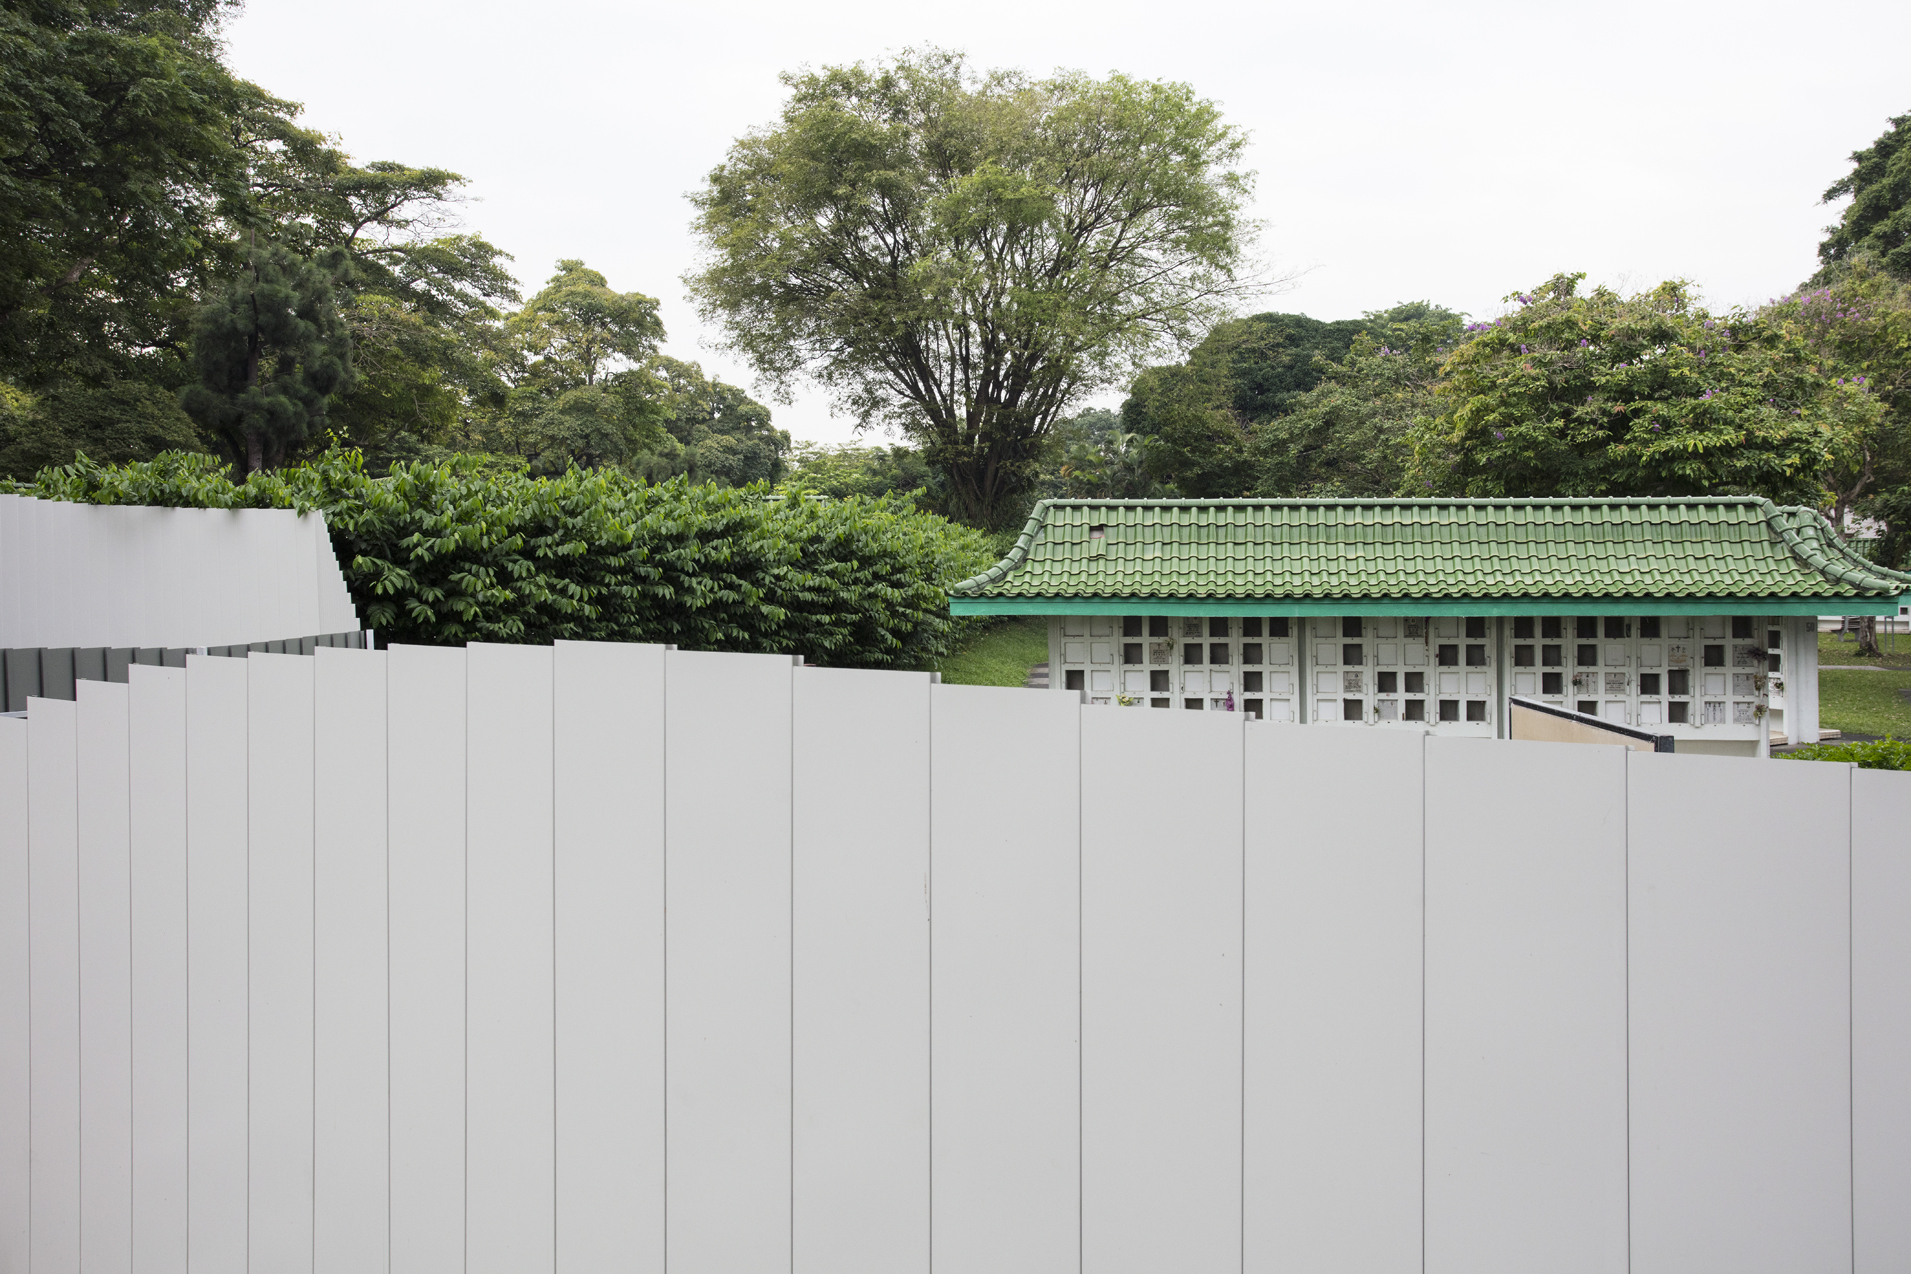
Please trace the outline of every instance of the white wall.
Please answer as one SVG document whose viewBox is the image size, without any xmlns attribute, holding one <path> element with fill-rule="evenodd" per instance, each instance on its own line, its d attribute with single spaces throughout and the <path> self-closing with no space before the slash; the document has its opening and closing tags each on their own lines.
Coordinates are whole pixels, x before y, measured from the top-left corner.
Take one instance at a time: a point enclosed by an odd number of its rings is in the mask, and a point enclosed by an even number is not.
<svg viewBox="0 0 1911 1274">
<path fill-rule="evenodd" d="M 573 643 L 194 659 L 0 720 L 0 1272 L 443 1271 L 1115 1272 L 1898 1271 L 1910 1267 L 1911 1005 L 1911 776 L 1833 766 L 1251 723 L 1229 714 L 1123 712 L 1017 690 L 932 685 L 926 675 L 813 669 L 774 657 Z"/>
<path fill-rule="evenodd" d="M 0 648 L 223 646 L 355 630 L 360 627 L 321 514 L 259 509 L 228 510 L 88 505 L 0 494 Z"/>
</svg>

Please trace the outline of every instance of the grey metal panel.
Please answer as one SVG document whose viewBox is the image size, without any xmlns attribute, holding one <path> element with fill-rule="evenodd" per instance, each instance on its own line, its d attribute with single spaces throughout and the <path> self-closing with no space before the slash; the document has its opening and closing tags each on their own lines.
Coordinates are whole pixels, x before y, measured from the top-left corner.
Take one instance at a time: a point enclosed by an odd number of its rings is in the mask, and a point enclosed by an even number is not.
<svg viewBox="0 0 1911 1274">
<path fill-rule="evenodd" d="M 167 648 L 161 652 L 161 664 L 168 667 L 183 668 L 187 667 L 187 657 L 189 653 L 185 648 Z"/>
<path fill-rule="evenodd" d="M 74 653 L 74 670 L 75 680 L 90 680 L 100 682 L 105 682 L 111 679 L 108 674 L 108 649 L 103 647 L 77 648 Z"/>
<path fill-rule="evenodd" d="M 1079 697 L 1003 688 L 936 685 L 931 689 L 933 782 L 932 863 L 933 1266 L 938 1270 L 1040 1274 L 1081 1268 L 1079 983 L 1080 757 Z M 1020 758 L 1019 768 L 1004 770 L 1004 757 Z"/>
<path fill-rule="evenodd" d="M 1911 1269 L 1911 1105 L 1911 835 L 1911 774 L 1861 769 L 1852 772 L 1852 935 L 1854 1268 L 1858 1274 L 1884 1274 Z"/>
<path fill-rule="evenodd" d="M 187 903 L 189 1038 L 188 1212 L 191 1274 L 244 1274 L 247 1268 L 249 1024 L 248 1020 L 247 765 L 247 662 L 194 657 L 187 669 Z"/>
<path fill-rule="evenodd" d="M 666 782 L 668 928 L 668 1260 L 675 1274 L 787 1270 L 790 1258 L 790 943 L 791 659 L 781 656 L 672 651 L 666 657 L 667 726 L 670 757 Z"/>
<path fill-rule="evenodd" d="M 248 1130 L 248 1260 L 250 1268 L 311 1269 L 313 1245 L 314 1033 L 314 664 L 309 660 L 280 655 L 248 659 L 247 744 L 249 1015 Z"/>
<path fill-rule="evenodd" d="M 1850 1268 L 1852 1252 L 1850 1033 L 1850 768 L 1843 766 L 1629 752 L 1631 1180 L 1633 1274 L 1684 1274 L 1697 1269 L 1769 1274 Z"/>
<path fill-rule="evenodd" d="M 1244 1216 L 1245 1267 L 1250 1270 L 1343 1270 L 1365 1274 L 1420 1274 L 1422 1257 L 1423 735 L 1389 730 L 1322 730 L 1255 724 L 1246 729 Z"/>
<path fill-rule="evenodd" d="M 133 1187 L 134 1233 L 133 1274 L 187 1274 L 188 1066 L 186 672 L 141 666 L 128 673 L 130 775 L 130 868 L 132 884 Z"/>
<path fill-rule="evenodd" d="M 248 652 L 263 653 L 269 653 L 269 643 L 265 641 L 256 641 L 247 644 L 245 648 Z"/>
<path fill-rule="evenodd" d="M 1170 1269 L 1193 1274 L 1239 1274 L 1242 1255 L 1242 815 L 1243 715 L 1090 707 L 1081 709 L 1081 1121 L 1083 1269 L 1144 1274 Z M 1139 782 L 1164 792 L 1200 794 L 1195 800 L 1134 799 Z"/>
<path fill-rule="evenodd" d="M 466 1268 L 469 1274 L 535 1274 L 553 1269 L 555 1243 L 553 777 L 553 649 L 474 643 L 468 646 L 467 820 L 466 1079 Z"/>
<path fill-rule="evenodd" d="M 1626 844 L 1626 750 L 1619 748 L 1433 737 L 1426 742 L 1426 1090 L 1426 1269 L 1429 1274 L 1524 1274 L 1536 1270 L 1623 1274 L 1627 1269 Z M 1571 817 L 1560 817 L 1568 793 Z"/>
<path fill-rule="evenodd" d="M 134 662 L 141 665 L 154 666 L 162 666 L 165 662 L 163 649 L 151 647 L 134 648 Z M 184 667 L 183 664 L 174 666 Z"/>
<path fill-rule="evenodd" d="M 41 696 L 41 650 L 32 648 L 16 648 L 6 651 L 6 710 L 12 712 L 26 711 L 28 698 Z"/>
<path fill-rule="evenodd" d="M 30 1131 L 31 1127 L 29 984 L 30 947 L 29 898 L 28 722 L 19 718 L 0 718 L 0 1267 L 13 1272 L 29 1270 Z M 7 497 L 0 497 L 0 520 L 5 517 Z"/>
<path fill-rule="evenodd" d="M 30 1268 L 36 1274 L 79 1274 L 81 1252 L 80 1163 L 81 1102 L 80 1073 L 78 860 L 77 855 L 77 707 L 72 703 L 35 697 L 29 705 L 28 730 L 29 883 L 31 1105 Z"/>
<path fill-rule="evenodd" d="M 416 1274 L 463 1274 L 465 1267 L 465 1046 L 467 658 L 464 649 L 399 646 L 388 651 L 391 1019 L 391 1269 Z"/>
<path fill-rule="evenodd" d="M 73 701 L 75 697 L 75 651 L 71 648 L 50 648 L 41 652 L 41 695 L 46 698 Z"/>
<path fill-rule="evenodd" d="M 81 780 L 77 825 L 79 866 L 81 1147 L 81 1214 L 84 1237 L 83 1266 L 86 1270 L 130 1271 L 133 1251 L 132 1002 L 129 709 L 127 688 L 93 680 L 77 685 L 77 752 Z"/>
<path fill-rule="evenodd" d="M 128 682 L 128 669 L 133 664 L 135 652 L 132 648 L 121 647 L 109 649 L 106 653 L 106 679 L 112 682 L 124 684 Z"/>
<path fill-rule="evenodd" d="M 314 1019 L 313 1274 L 349 1274 L 385 1268 L 389 1257 L 389 1021 L 386 672 L 387 655 L 351 655 L 328 650 L 312 660 L 314 683 Z"/>
<path fill-rule="evenodd" d="M 796 671 L 794 700 L 793 961 L 792 1063 L 794 1102 L 792 1268 L 799 1274 L 927 1274 L 929 1266 L 929 736 L 930 683 L 927 675 L 805 667 Z"/>
<path fill-rule="evenodd" d="M 561 1274 L 593 1274 L 610 1269 L 659 1274 L 664 1270 L 665 1127 L 664 986 L 664 650 L 654 645 L 560 642 L 554 653 L 554 851 L 556 935 L 556 1265 Z"/>
<path fill-rule="evenodd" d="M 317 644 L 317 638 L 310 636 L 297 639 L 296 648 L 292 653 L 308 656 L 313 655 Z"/>
</svg>

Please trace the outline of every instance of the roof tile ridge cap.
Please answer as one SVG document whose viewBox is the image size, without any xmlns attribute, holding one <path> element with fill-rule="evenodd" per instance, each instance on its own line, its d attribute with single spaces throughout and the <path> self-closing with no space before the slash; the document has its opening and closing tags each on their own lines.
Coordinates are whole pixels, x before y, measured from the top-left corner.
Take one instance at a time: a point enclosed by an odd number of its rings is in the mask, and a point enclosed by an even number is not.
<svg viewBox="0 0 1911 1274">
<path fill-rule="evenodd" d="M 978 575 L 954 584 L 949 589 L 950 593 L 975 593 L 992 584 L 999 582 L 1015 569 L 1026 562 L 1029 552 L 1042 527 L 1052 500 L 1044 499 L 1037 502 L 1020 536 L 1004 558 Z"/>
<path fill-rule="evenodd" d="M 1761 499 L 1765 521 L 1777 534 L 1789 551 L 1806 565 L 1820 574 L 1845 584 L 1871 592 L 1888 593 L 1900 591 L 1900 582 L 1841 565 L 1832 560 L 1832 556 L 1846 557 L 1848 552 L 1838 545 L 1835 532 L 1828 521 L 1818 511 L 1797 506 L 1778 506 L 1768 499 Z M 1830 553 L 1806 541 L 1802 527 L 1793 525 L 1789 513 L 1818 533 L 1823 541 L 1835 546 Z"/>
<path fill-rule="evenodd" d="M 1829 549 L 1853 565 L 1854 569 L 1872 578 L 1884 580 L 1888 584 L 1901 584 L 1911 588 L 1911 574 L 1879 565 L 1858 553 L 1835 529 L 1820 511 L 1804 506 L 1780 506 L 1782 510 L 1814 523 L 1825 533 L 1825 542 Z"/>
</svg>

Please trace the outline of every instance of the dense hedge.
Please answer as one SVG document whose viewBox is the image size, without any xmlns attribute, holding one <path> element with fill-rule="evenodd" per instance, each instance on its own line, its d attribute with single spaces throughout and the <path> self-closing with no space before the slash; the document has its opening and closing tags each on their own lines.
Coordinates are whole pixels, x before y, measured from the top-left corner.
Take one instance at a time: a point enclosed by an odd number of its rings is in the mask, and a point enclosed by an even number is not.
<svg viewBox="0 0 1911 1274">
<path fill-rule="evenodd" d="M 1807 744 L 1780 754 L 1780 759 L 1827 761 L 1855 763 L 1861 768 L 1889 770 L 1911 770 L 1911 743 L 1888 737 L 1880 740 L 1865 742 Z"/>
<path fill-rule="evenodd" d="M 613 471 L 573 472 L 557 478 L 486 475 L 463 463 L 394 465 L 385 478 L 368 475 L 356 453 L 332 454 L 308 465 L 232 482 L 216 459 L 169 452 L 152 461 L 107 467 L 87 461 L 45 470 L 16 492 L 78 502 L 199 507 L 269 507 L 323 510 L 358 613 L 383 641 L 451 646 L 471 641 L 535 643 L 572 639 L 672 642 L 688 648 L 801 654 L 820 664 L 912 668 L 951 650 L 966 623 L 949 617 L 945 587 L 981 570 L 992 557 L 981 533 L 917 511 L 902 497 L 820 500 L 774 497 L 764 488 L 723 489 L 675 480 L 654 486 Z"/>
</svg>

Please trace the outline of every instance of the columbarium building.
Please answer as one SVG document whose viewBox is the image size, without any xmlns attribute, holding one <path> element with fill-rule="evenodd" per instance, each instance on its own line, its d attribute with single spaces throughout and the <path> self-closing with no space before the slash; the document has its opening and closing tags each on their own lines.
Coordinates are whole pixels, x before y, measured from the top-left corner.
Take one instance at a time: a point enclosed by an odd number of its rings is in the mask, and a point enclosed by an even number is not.
<svg viewBox="0 0 1911 1274">
<path fill-rule="evenodd" d="M 1820 514 L 1751 497 L 1646 500 L 1280 500 L 1042 501 L 1006 559 L 951 590 L 952 613 L 1045 616 L 1049 628 L 1050 687 L 1111 706 L 1239 712 L 1262 721 L 1432 730 L 1442 734 L 1504 737 L 1513 698 L 1671 737 L 1677 751 L 1753 754 L 1763 743 L 1817 739 L 1816 616 L 1911 613 L 1911 575 L 1878 568 L 1843 543 Z"/>
</svg>

